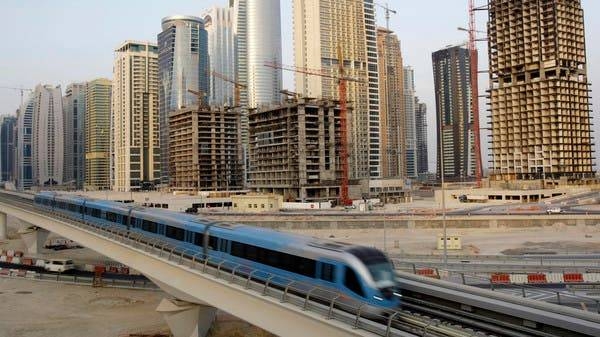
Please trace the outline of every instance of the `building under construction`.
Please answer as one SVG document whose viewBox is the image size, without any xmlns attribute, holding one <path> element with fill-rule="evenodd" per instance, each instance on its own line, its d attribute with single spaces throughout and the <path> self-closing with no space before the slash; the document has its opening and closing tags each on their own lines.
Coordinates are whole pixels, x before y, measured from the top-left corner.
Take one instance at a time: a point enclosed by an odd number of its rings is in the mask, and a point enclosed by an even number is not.
<svg viewBox="0 0 600 337">
<path fill-rule="evenodd" d="M 283 195 L 285 201 L 320 201 L 338 199 L 340 195 L 340 185 L 342 174 L 340 158 L 340 111 L 338 103 L 330 100 L 315 100 L 302 98 L 291 100 L 279 107 L 251 112 L 249 118 L 250 133 L 249 152 L 250 165 L 249 180 L 250 187 L 255 190 Z M 348 121 L 352 121 L 350 108 L 348 114 Z"/>
<path fill-rule="evenodd" d="M 492 144 L 492 180 L 580 178 L 592 175 L 593 156 L 591 130 L 589 88 L 586 70 L 586 58 L 583 11 L 579 0 L 488 0 L 489 20 L 488 24 Z"/>
<path fill-rule="evenodd" d="M 169 146 L 170 187 L 174 190 L 181 191 L 218 191 L 239 190 L 243 188 L 243 168 L 240 112 L 236 109 L 213 108 L 193 106 L 173 111 L 169 116 L 170 141 Z"/>
</svg>

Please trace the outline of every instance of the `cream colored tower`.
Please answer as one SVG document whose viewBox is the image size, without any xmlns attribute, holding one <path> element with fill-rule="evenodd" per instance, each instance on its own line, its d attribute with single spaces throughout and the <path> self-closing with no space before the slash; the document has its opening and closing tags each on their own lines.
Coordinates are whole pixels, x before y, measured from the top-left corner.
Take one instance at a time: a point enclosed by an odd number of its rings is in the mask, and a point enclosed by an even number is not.
<svg viewBox="0 0 600 337">
<path fill-rule="evenodd" d="M 160 177 L 160 155 L 158 109 L 158 50 L 157 45 L 149 42 L 126 41 L 115 50 L 115 57 L 113 71 L 112 106 L 112 117 L 111 164 L 112 174 L 111 181 L 113 190 L 122 191 L 138 190 L 145 185 L 157 184 Z"/>
<path fill-rule="evenodd" d="M 354 127 L 349 131 L 350 177 L 360 179 L 381 177 L 380 117 L 379 112 L 379 90 L 375 17 L 373 0 L 293 0 L 295 66 L 303 68 L 322 69 L 324 73 L 338 75 L 338 47 L 342 50 L 345 74 L 362 82 L 349 82 L 347 99 L 354 108 L 351 123 Z M 338 99 L 338 83 L 335 79 L 295 73 L 296 91 L 305 96 L 321 98 Z"/>
<path fill-rule="evenodd" d="M 405 113 L 403 77 L 403 65 L 400 47 L 400 42 L 396 34 L 391 31 L 384 28 L 377 28 L 377 38 L 379 58 L 378 68 L 379 72 L 380 98 L 380 119 L 382 160 L 381 162 L 383 178 L 406 178 L 405 151 L 405 146 L 406 142 L 404 129 L 405 127 Z"/>
<path fill-rule="evenodd" d="M 110 80 L 101 78 L 86 83 L 85 95 L 86 99 L 85 124 L 85 188 L 88 190 L 104 190 L 110 188 L 110 152 L 111 98 L 112 84 Z"/>
</svg>

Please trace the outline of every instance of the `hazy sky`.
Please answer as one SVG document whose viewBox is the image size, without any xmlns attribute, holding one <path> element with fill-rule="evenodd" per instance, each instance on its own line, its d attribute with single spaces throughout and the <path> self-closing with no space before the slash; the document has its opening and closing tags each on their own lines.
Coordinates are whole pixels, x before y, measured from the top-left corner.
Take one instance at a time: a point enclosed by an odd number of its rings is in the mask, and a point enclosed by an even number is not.
<svg viewBox="0 0 600 337">
<path fill-rule="evenodd" d="M 125 40 L 156 40 L 156 36 L 160 31 L 160 22 L 163 17 L 175 14 L 200 15 L 212 5 L 226 5 L 228 0 L 107 0 L 93 1 L 71 0 L 2 0 L 0 26 L 2 46 L 0 50 L 0 86 L 32 88 L 39 83 L 61 85 L 65 88 L 68 83 L 88 81 L 100 77 L 112 78 L 113 49 Z M 466 33 L 456 30 L 458 26 L 467 27 L 467 0 L 423 0 L 419 1 L 388 0 L 389 6 L 398 12 L 390 18 L 390 28 L 396 32 L 401 40 L 404 63 L 414 67 L 417 95 L 428 105 L 429 153 L 430 171 L 435 169 L 435 106 L 431 60 L 431 53 L 448 45 L 457 44 L 466 40 Z M 589 77 L 591 82 L 600 84 L 600 19 L 592 15 L 600 13 L 600 0 L 582 0 L 586 18 L 586 37 Z M 282 22 L 283 60 L 285 64 L 293 64 L 292 19 L 291 14 L 292 0 L 282 0 Z M 0 114 L 14 114 L 20 100 L 19 91 L 0 89 Z M 487 53 L 484 43 L 480 43 L 480 64 L 482 69 L 487 69 Z M 593 100 L 595 131 L 600 128 L 598 99 Z M 293 74 L 284 73 L 284 88 L 293 89 Z M 479 30 L 485 30 L 486 12 L 480 12 L 477 19 Z M 480 92 L 484 92 L 487 86 L 487 76 L 481 75 Z M 385 26 L 382 10 L 378 6 L 379 25 Z M 487 147 L 487 138 L 482 138 L 482 146 Z M 476 0 L 479 6 L 485 4 L 486 0 Z M 484 127 L 487 121 L 482 115 L 481 123 Z M 482 100 L 481 109 L 487 107 Z M 488 157 L 483 159 L 486 166 Z"/>
</svg>

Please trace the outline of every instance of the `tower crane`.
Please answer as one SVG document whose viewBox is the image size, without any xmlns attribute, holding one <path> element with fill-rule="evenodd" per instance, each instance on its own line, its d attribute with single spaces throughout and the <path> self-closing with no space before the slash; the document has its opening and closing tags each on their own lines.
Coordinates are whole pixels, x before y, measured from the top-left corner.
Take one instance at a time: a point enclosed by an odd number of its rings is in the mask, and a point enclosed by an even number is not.
<svg viewBox="0 0 600 337">
<path fill-rule="evenodd" d="M 21 107 L 23 104 L 23 100 L 25 90 L 26 91 L 32 92 L 33 90 L 34 89 L 24 88 L 10 87 L 4 86 L 0 86 L 0 89 L 15 90 L 20 91 L 21 103 Z"/>
<path fill-rule="evenodd" d="M 234 85 L 234 106 L 237 106 L 236 107 L 240 105 L 240 89 L 243 88 L 247 88 L 247 85 L 238 82 L 232 79 L 231 79 L 224 75 L 213 70 L 211 73 L 213 76 L 218 78 L 226 82 L 228 82 Z"/>
<path fill-rule="evenodd" d="M 340 115 L 340 157 L 342 173 L 340 191 L 340 203 L 343 205 L 351 205 L 352 201 L 349 196 L 348 188 L 349 180 L 349 176 L 347 126 L 347 81 L 360 82 L 364 81 L 345 75 L 343 55 L 339 45 L 337 49 L 338 63 L 338 74 L 332 74 L 322 69 L 313 69 L 284 65 L 273 62 L 268 62 L 263 65 L 268 67 L 316 76 L 338 80 Z"/>
<path fill-rule="evenodd" d="M 477 186 L 481 188 L 482 170 L 482 162 L 480 144 L 479 101 L 478 76 L 478 54 L 476 44 L 476 37 L 475 10 L 479 10 L 475 6 L 474 0 L 469 0 L 469 5 L 468 9 L 469 13 L 469 25 L 468 29 L 469 39 L 468 46 L 470 58 L 471 95 L 472 93 L 471 101 L 473 117 L 474 140 L 475 144 L 475 160 L 476 164 L 475 171 Z"/>
</svg>

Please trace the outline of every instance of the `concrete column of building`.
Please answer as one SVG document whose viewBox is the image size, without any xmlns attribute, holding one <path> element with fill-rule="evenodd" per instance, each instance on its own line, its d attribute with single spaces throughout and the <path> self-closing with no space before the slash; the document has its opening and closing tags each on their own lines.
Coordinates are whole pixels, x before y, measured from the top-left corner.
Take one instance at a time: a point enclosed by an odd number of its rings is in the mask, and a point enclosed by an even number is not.
<svg viewBox="0 0 600 337">
<path fill-rule="evenodd" d="M 40 253 L 50 232 L 40 227 L 31 226 L 26 228 L 19 230 L 18 234 L 19 233 L 27 248 L 27 252 L 30 254 L 36 254 Z"/>
<path fill-rule="evenodd" d="M 5 213 L 0 212 L 0 240 L 4 240 L 7 239 L 7 214 Z"/>
<path fill-rule="evenodd" d="M 297 108 L 298 122 L 298 163 L 299 173 L 298 177 L 300 186 L 305 186 L 307 183 L 307 173 L 306 144 L 306 113 L 304 104 L 298 104 Z M 305 202 L 307 196 L 306 193 L 306 189 L 303 188 L 299 190 L 300 193 L 299 197 L 302 202 Z M 288 107 L 288 115 L 292 113 Z"/>
<path fill-rule="evenodd" d="M 216 308 L 211 306 L 170 299 L 163 299 L 157 308 L 156 311 L 162 314 L 170 329 L 174 337 L 203 337 L 207 336 L 209 330 L 216 317 Z"/>
</svg>

